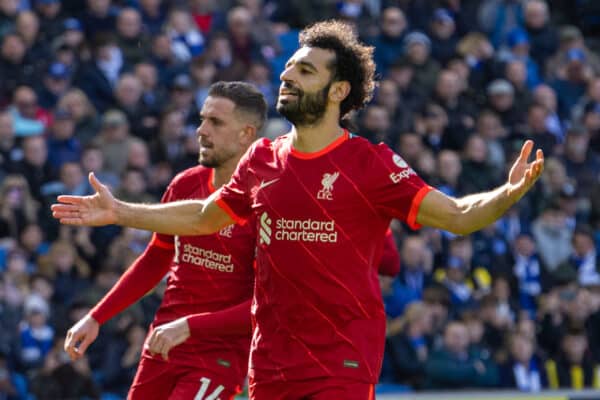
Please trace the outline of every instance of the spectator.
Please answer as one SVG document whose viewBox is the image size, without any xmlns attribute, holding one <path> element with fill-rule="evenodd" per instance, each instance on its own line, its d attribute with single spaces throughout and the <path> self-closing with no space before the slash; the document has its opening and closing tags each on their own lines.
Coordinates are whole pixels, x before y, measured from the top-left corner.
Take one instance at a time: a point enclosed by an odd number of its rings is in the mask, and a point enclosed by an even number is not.
<svg viewBox="0 0 600 400">
<path fill-rule="evenodd" d="M 512 85 L 515 92 L 515 104 L 518 109 L 523 109 L 528 107 L 532 101 L 530 89 L 527 85 L 528 71 L 525 63 L 519 59 L 515 58 L 509 60 L 505 63 L 504 74 L 508 82 Z"/>
<path fill-rule="evenodd" d="M 2 182 L 0 186 L 0 237 L 9 237 L 18 238 L 27 224 L 36 222 L 38 214 L 39 205 L 31 196 L 27 182 L 21 175 L 8 175 Z"/>
<path fill-rule="evenodd" d="M 541 213 L 539 217 L 532 223 L 532 231 L 543 265 L 551 272 L 555 271 L 558 266 L 567 259 L 571 251 L 571 244 L 572 230 L 567 226 L 565 213 L 556 202 L 549 204 Z"/>
<path fill-rule="evenodd" d="M 429 336 L 432 332 L 432 322 L 431 315 L 426 305 L 421 302 L 414 302 L 408 305 L 398 325 L 399 332 L 387 338 L 388 351 L 394 376 L 394 381 L 417 389 L 422 388 L 426 377 L 425 372 L 425 368 L 430 350 Z"/>
<path fill-rule="evenodd" d="M 170 41 L 170 47 L 177 61 L 183 63 L 188 63 L 192 58 L 201 54 L 205 49 L 205 38 L 197 28 L 191 16 L 187 10 L 176 8 L 170 11 L 165 25 L 164 29 L 167 34 Z"/>
<path fill-rule="evenodd" d="M 134 73 L 141 83 L 142 87 L 141 101 L 145 109 L 154 111 L 158 110 L 162 105 L 165 94 L 163 88 L 159 86 L 158 76 L 158 72 L 155 65 L 147 61 L 143 61 L 136 64 L 134 68 Z"/>
<path fill-rule="evenodd" d="M 543 389 L 547 388 L 548 383 L 543 362 L 540 358 L 535 355 L 535 341 L 525 335 L 514 332 L 509 337 L 508 344 L 509 358 L 500 368 L 500 385 L 507 388 L 515 388 L 521 391 L 528 392 L 538 392 Z"/>
<path fill-rule="evenodd" d="M 194 58 L 190 66 L 190 73 L 196 87 L 195 100 L 195 105 L 199 110 L 208 96 L 208 91 L 210 86 L 215 80 L 217 69 L 215 65 L 206 54 Z M 271 96 L 275 96 L 274 92 Z"/>
<path fill-rule="evenodd" d="M 22 156 L 22 150 L 17 146 L 12 115 L 9 111 L 0 111 L 0 180 L 8 173 L 15 168 L 15 164 Z"/>
<path fill-rule="evenodd" d="M 414 70 L 413 78 L 415 87 L 421 97 L 425 97 L 429 96 L 435 86 L 435 82 L 440 70 L 439 64 L 430 57 L 431 47 L 431 40 L 422 32 L 415 31 L 406 35 L 404 39 L 404 47 L 405 59 L 413 66 Z"/>
<path fill-rule="evenodd" d="M 90 172 L 94 172 L 96 176 L 104 178 L 103 182 L 113 188 L 117 187 L 119 183 L 118 177 L 114 174 L 109 172 L 104 169 L 104 159 L 101 147 L 91 144 L 83 148 L 81 162 L 83 173 L 86 177 Z M 85 179 L 86 185 L 85 193 L 89 194 L 93 193 L 93 190 L 87 179 Z"/>
<path fill-rule="evenodd" d="M 549 362 L 546 367 L 551 389 L 565 388 L 576 389 L 590 388 L 599 389 L 600 387 L 594 377 L 598 367 L 592 358 L 589 350 L 587 338 L 584 331 L 574 329 L 567 332 L 561 341 L 561 350 L 557 357 Z"/>
<path fill-rule="evenodd" d="M 597 174 L 594 172 L 600 170 L 600 157 L 596 154 L 590 151 L 590 133 L 584 129 L 573 125 L 568 132 L 566 137 L 564 151 L 564 163 L 568 176 L 578 184 L 579 195 L 588 195 L 591 188 L 597 180 Z"/>
<path fill-rule="evenodd" d="M 498 381 L 498 373 L 497 368 L 490 359 L 474 352 L 469 352 L 469 334 L 465 325 L 459 322 L 452 322 L 447 325 L 444 333 L 443 346 L 438 351 L 433 351 L 426 364 L 427 387 L 433 388 L 449 388 L 490 387 L 496 385 Z"/>
<path fill-rule="evenodd" d="M 407 29 L 407 23 L 405 15 L 401 8 L 397 7 L 386 7 L 381 14 L 381 32 L 370 42 L 374 47 L 374 59 L 377 68 L 377 72 L 384 77 L 389 69 L 403 52 L 404 48 L 403 40 Z"/>
<path fill-rule="evenodd" d="M 81 155 L 81 143 L 75 136 L 75 122 L 69 111 L 65 109 L 57 109 L 54 113 L 54 119 L 50 128 L 48 141 L 49 161 L 54 169 L 59 170 L 65 162 L 79 162 Z"/>
<path fill-rule="evenodd" d="M 469 84 L 476 91 L 483 91 L 487 83 L 491 80 L 493 72 L 493 59 L 494 49 L 488 39 L 483 34 L 476 32 L 471 32 L 464 36 L 457 44 L 457 52 L 465 61 L 469 67 L 470 71 L 469 78 Z"/>
<path fill-rule="evenodd" d="M 129 125 L 126 115 L 121 111 L 113 109 L 104 113 L 102 117 L 101 128 L 98 136 L 93 143 L 101 148 L 104 158 L 104 164 L 109 172 L 119 175 L 123 172 L 126 166 L 129 150 L 129 145 L 132 139 L 129 130 Z"/>
<path fill-rule="evenodd" d="M 121 177 L 121 186 L 117 188 L 116 193 L 118 193 L 124 198 L 130 199 L 127 201 L 146 202 L 152 202 L 157 200 L 147 192 L 146 181 L 145 177 L 142 171 L 138 169 L 130 167 L 124 171 Z"/>
<path fill-rule="evenodd" d="M 176 76 L 170 84 L 169 101 L 170 105 L 181 113 L 185 119 L 185 123 L 186 131 L 191 132 L 195 132 L 195 129 L 200 125 L 199 111 L 194 101 L 194 86 L 193 82 L 188 74 L 181 74 Z"/>
<path fill-rule="evenodd" d="M 458 41 L 458 36 L 456 30 L 456 25 L 454 19 L 449 9 L 439 8 L 434 11 L 430 27 L 430 37 L 432 41 L 432 57 L 442 65 L 446 65 L 449 60 L 454 56 Z"/>
<path fill-rule="evenodd" d="M 128 73 L 124 73 L 120 77 L 115 87 L 114 96 L 116 105 L 127 117 L 130 128 L 132 134 L 145 140 L 149 140 L 154 136 L 158 123 L 158 119 L 155 114 L 155 111 L 145 106 L 142 100 L 143 88 L 141 81 L 136 75 Z"/>
<path fill-rule="evenodd" d="M 462 90 L 466 86 L 466 82 L 461 82 L 461 77 L 453 71 L 448 69 L 440 71 L 438 76 L 435 88 L 434 98 L 446 111 L 448 118 L 448 123 L 445 130 L 445 147 L 455 150 L 459 150 L 463 148 L 470 133 L 474 126 L 474 119 L 475 109 L 468 99 L 461 95 Z"/>
<path fill-rule="evenodd" d="M 454 147 L 448 145 L 450 140 L 446 134 L 449 121 L 447 112 L 443 107 L 436 103 L 431 102 L 426 104 L 421 114 L 415 117 L 415 127 L 417 131 L 423 138 L 424 144 L 432 151 L 437 154 L 443 149 L 449 147 Z"/>
<path fill-rule="evenodd" d="M 558 144 L 558 140 L 557 137 L 548 131 L 546 122 L 549 115 L 547 108 L 540 104 L 535 103 L 528 106 L 527 113 L 526 125 L 523 129 L 522 132 L 513 134 L 509 139 L 509 141 L 514 141 L 514 147 L 528 139 L 534 140 L 539 147 L 543 150 L 545 155 L 551 156 L 557 153 L 556 149 Z"/>
<path fill-rule="evenodd" d="M 531 56 L 536 63 L 540 68 L 544 68 L 546 62 L 556 51 L 558 47 L 558 33 L 554 27 L 550 24 L 549 17 L 550 17 L 547 3 L 542 0 L 527 1 L 524 6 L 524 22 L 525 28 L 531 42 Z"/>
<path fill-rule="evenodd" d="M 451 150 L 442 150 L 438 155 L 438 170 L 439 179 L 438 190 L 439 190 L 450 196 L 458 196 L 463 193 L 461 180 L 459 178 L 462 171 L 462 166 L 459 154 Z"/>
<path fill-rule="evenodd" d="M 506 36 L 510 32 L 516 28 L 522 26 L 523 20 L 523 8 L 521 2 L 517 2 L 502 0 L 484 0 L 480 6 L 479 10 L 478 21 L 480 26 L 489 36 L 495 47 L 499 46 Z"/>
<path fill-rule="evenodd" d="M 565 70 L 563 75 L 550 83 L 558 95 L 558 113 L 563 118 L 567 118 L 572 113 L 572 106 L 576 104 L 585 93 L 588 81 L 591 77 L 592 73 L 585 54 L 583 50 L 575 48 L 565 52 L 566 61 Z"/>
<path fill-rule="evenodd" d="M 578 276 L 578 282 L 581 286 L 600 285 L 600 258 L 596 249 L 595 244 L 593 231 L 589 227 L 581 226 L 576 229 L 572 237 L 573 252 L 570 257 L 570 263 L 576 269 Z"/>
<path fill-rule="evenodd" d="M 44 184 L 55 180 L 57 175 L 48 160 L 48 151 L 46 141 L 42 136 L 31 136 L 23 139 L 22 145 L 23 149 L 23 159 L 16 163 L 13 172 L 14 173 L 22 175 L 27 181 L 31 194 L 36 201 L 43 201 L 43 197 L 41 193 L 41 188 Z"/>
<path fill-rule="evenodd" d="M 50 122 L 51 116 L 47 111 L 39 107 L 37 95 L 31 86 L 20 86 L 14 91 L 12 105 L 10 108 L 13 118 L 15 134 L 19 137 L 42 134 Z"/>
<path fill-rule="evenodd" d="M 34 10 L 40 18 L 39 24 L 40 26 L 38 40 L 43 44 L 48 45 L 63 32 L 63 18 L 61 15 L 62 2 L 58 0 L 35 0 L 33 6 Z"/>
<path fill-rule="evenodd" d="M 462 166 L 461 181 L 463 181 L 464 190 L 468 193 L 488 190 L 496 185 L 496 181 L 494 172 L 488 162 L 487 146 L 485 141 L 481 136 L 473 135 L 467 141 L 464 150 L 464 156 Z"/>
<path fill-rule="evenodd" d="M 83 146 L 89 144 L 96 135 L 99 130 L 100 126 L 98 119 L 96 110 L 85 93 L 81 90 L 76 88 L 71 88 L 58 100 L 57 108 L 67 110 L 75 122 L 75 137 L 80 141 Z"/>
<path fill-rule="evenodd" d="M 514 89 L 510 83 L 503 79 L 496 79 L 487 86 L 486 92 L 488 100 L 488 107 L 499 115 L 504 128 L 511 132 L 515 131 L 517 127 L 521 124 L 524 119 L 524 110 L 519 110 L 516 106 Z"/>
<path fill-rule="evenodd" d="M 432 283 L 431 270 L 432 272 L 432 255 L 427 248 L 424 240 L 419 236 L 409 236 L 404 239 L 400 252 L 402 268 L 398 278 L 403 287 L 415 293 L 418 298 L 422 298 L 423 290 Z"/>
<path fill-rule="evenodd" d="M 142 18 L 138 10 L 134 8 L 128 7 L 120 10 L 116 18 L 116 30 L 117 44 L 122 51 L 123 55 L 124 63 L 130 65 L 134 65 L 143 60 L 146 56 L 150 47 L 150 43 L 148 37 L 143 33 Z"/>
<path fill-rule="evenodd" d="M 18 86 L 30 83 L 33 81 L 36 72 L 33 65 L 26 57 L 26 46 L 24 41 L 21 36 L 15 33 L 8 33 L 3 35 L 0 45 L 0 72 L 3 78 L 0 84 L 0 100 L 4 103 L 8 100 Z"/>
<path fill-rule="evenodd" d="M 115 31 L 117 10 L 112 5 L 112 0 L 86 0 L 86 5 L 85 12 L 82 14 L 81 21 L 85 29 L 86 38 L 90 39 L 94 38 L 98 35 L 111 33 Z"/>
<path fill-rule="evenodd" d="M 82 65 L 75 80 L 75 84 L 84 91 L 95 107 L 98 111 L 103 112 L 112 104 L 114 104 L 113 87 L 117 82 L 120 73 L 124 66 L 122 52 L 111 37 L 102 35 L 95 38 L 92 47 L 92 56 L 89 62 Z M 92 2 L 102 0 L 88 0 Z"/>
<path fill-rule="evenodd" d="M 513 269 L 514 275 L 518 282 L 519 301 L 521 309 L 529 313 L 533 317 L 537 308 L 537 297 L 541 294 L 544 281 L 544 277 L 542 275 L 545 271 L 538 256 L 536 246 L 532 236 L 523 232 L 516 239 L 514 247 L 514 253 L 515 263 Z"/>
<path fill-rule="evenodd" d="M 546 118 L 546 130 L 556 136 L 558 144 L 562 144 L 564 142 L 565 132 L 565 126 L 558 114 L 558 102 L 557 95 L 553 88 L 546 84 L 540 84 L 532 91 L 532 100 L 536 103 L 543 105 L 546 109 L 548 114 Z"/>
<path fill-rule="evenodd" d="M 520 28 L 516 28 L 508 33 L 506 41 L 507 48 L 506 52 L 500 51 L 498 55 L 500 61 L 507 62 L 516 59 L 521 61 L 526 65 L 527 86 L 531 88 L 535 87 L 541 80 L 541 74 L 538 66 L 530 55 L 530 44 L 527 32 Z"/>
<path fill-rule="evenodd" d="M 48 67 L 42 81 L 42 86 L 38 90 L 39 105 L 42 107 L 49 110 L 54 109 L 60 97 L 62 97 L 69 89 L 71 85 L 71 71 L 68 66 L 60 62 L 52 62 Z"/>
<path fill-rule="evenodd" d="M 151 35 L 155 35 L 160 32 L 166 18 L 166 5 L 159 0 L 139 0 L 139 11 L 142 19 L 144 30 Z"/>
<path fill-rule="evenodd" d="M 373 104 L 366 107 L 363 113 L 360 130 L 362 136 L 375 143 L 381 142 L 388 138 L 391 125 L 391 118 L 387 109 L 381 106 Z"/>
<path fill-rule="evenodd" d="M 575 26 L 569 25 L 561 28 L 559 32 L 559 46 L 557 52 L 546 62 L 546 77 L 550 80 L 564 78 L 567 73 L 566 69 L 569 62 L 569 58 L 568 54 L 570 50 L 580 50 L 594 75 L 600 74 L 600 58 L 586 47 L 583 36 L 579 28 Z M 577 54 L 578 52 L 571 54 Z"/>
<path fill-rule="evenodd" d="M 54 331 L 48 323 L 50 311 L 49 304 L 38 295 L 29 295 L 25 301 L 24 306 L 24 319 L 20 325 L 20 351 L 19 360 L 22 367 L 26 370 L 41 366 L 46 355 L 50 351 L 54 337 Z"/>
</svg>

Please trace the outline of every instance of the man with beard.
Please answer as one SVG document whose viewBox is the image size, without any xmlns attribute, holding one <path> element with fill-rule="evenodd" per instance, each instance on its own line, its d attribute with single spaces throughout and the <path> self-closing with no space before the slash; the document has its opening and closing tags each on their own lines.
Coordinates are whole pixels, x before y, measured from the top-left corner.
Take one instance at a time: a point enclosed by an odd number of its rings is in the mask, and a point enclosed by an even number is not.
<svg viewBox="0 0 600 400">
<path fill-rule="evenodd" d="M 254 223 L 243 225 L 230 225 L 211 235 L 203 236 L 177 236 L 155 235 L 143 254 L 138 258 L 106 296 L 83 318 L 69 330 L 64 347 L 73 360 L 80 358 L 98 335 L 99 326 L 141 298 L 168 274 L 167 286 L 162 303 L 150 328 L 150 335 L 129 394 L 130 399 L 230 398 L 239 392 L 246 376 L 251 327 L 250 318 L 250 302 L 254 279 L 253 265 L 256 236 Z M 200 144 L 199 165 L 181 172 L 172 181 L 163 197 L 163 202 L 195 198 L 204 199 L 229 180 L 241 156 L 255 139 L 266 118 L 267 105 L 261 93 L 250 84 L 238 82 L 212 84 L 200 115 L 204 119 L 197 131 Z M 184 329 L 176 344 L 184 343 L 171 350 L 165 348 L 153 353 L 153 340 L 164 338 L 171 324 Z"/>
<path fill-rule="evenodd" d="M 349 112 L 361 108 L 370 99 L 375 86 L 374 77 L 373 48 L 361 44 L 349 25 L 336 21 L 319 22 L 300 33 L 300 48 L 288 61 L 282 74 L 277 110 L 293 124 L 291 132 L 274 140 L 261 139 L 252 146 L 241 160 L 230 182 L 205 201 L 192 200 L 160 205 L 143 205 L 120 202 L 93 175 L 89 178 L 98 193 L 90 197 L 60 196 L 52 214 L 66 224 L 77 225 L 117 224 L 172 234 L 208 234 L 236 221 L 242 223 L 249 218 L 257 218 L 256 279 L 252 311 L 255 325 L 250 356 L 250 398 L 255 399 L 371 399 L 380 372 L 385 338 L 385 317 L 375 264 L 379 261 L 385 233 L 392 218 L 399 218 L 414 228 L 425 225 L 461 234 L 467 234 L 490 224 L 521 198 L 540 176 L 543 168 L 543 153 L 538 150 L 535 161 L 527 163 L 534 144 L 528 140 L 512 168 L 506 183 L 495 190 L 458 199 L 449 197 L 425 184 L 401 157 L 382 144 L 374 145 L 342 128 L 340 124 Z"/>
</svg>

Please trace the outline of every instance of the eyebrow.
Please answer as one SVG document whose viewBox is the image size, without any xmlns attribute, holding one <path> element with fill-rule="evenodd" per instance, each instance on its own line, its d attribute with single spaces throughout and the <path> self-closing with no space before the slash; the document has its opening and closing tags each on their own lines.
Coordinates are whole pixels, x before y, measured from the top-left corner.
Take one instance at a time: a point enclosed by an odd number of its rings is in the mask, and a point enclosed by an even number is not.
<svg viewBox="0 0 600 400">
<path fill-rule="evenodd" d="M 296 64 L 298 64 L 302 66 L 307 67 L 312 70 L 317 71 L 318 70 L 316 66 L 308 61 L 301 60 L 296 62 Z M 291 59 L 287 64 L 286 62 L 286 68 L 290 66 L 293 62 Z"/>
</svg>

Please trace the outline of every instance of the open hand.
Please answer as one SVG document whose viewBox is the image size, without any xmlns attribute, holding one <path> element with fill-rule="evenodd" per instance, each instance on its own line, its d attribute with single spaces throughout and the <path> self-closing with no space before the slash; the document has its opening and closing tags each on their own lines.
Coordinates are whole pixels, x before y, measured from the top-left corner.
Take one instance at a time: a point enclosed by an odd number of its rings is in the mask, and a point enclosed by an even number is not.
<svg viewBox="0 0 600 400">
<path fill-rule="evenodd" d="M 101 226 L 116 223 L 116 200 L 107 187 L 103 184 L 95 177 L 94 173 L 90 173 L 88 178 L 90 183 L 96 192 L 94 195 L 86 196 L 78 196 L 62 195 L 57 197 L 58 203 L 51 206 L 53 217 L 59 219 L 62 224 L 70 225 L 97 226 Z"/>
<path fill-rule="evenodd" d="M 542 174 L 544 167 L 544 156 L 542 150 L 538 149 L 536 152 L 536 159 L 532 162 L 527 162 L 533 149 L 534 144 L 532 140 L 528 140 L 524 143 L 519 156 L 511 168 L 508 181 L 511 186 L 511 194 L 515 195 L 519 198 L 523 196 L 533 185 Z"/>
</svg>

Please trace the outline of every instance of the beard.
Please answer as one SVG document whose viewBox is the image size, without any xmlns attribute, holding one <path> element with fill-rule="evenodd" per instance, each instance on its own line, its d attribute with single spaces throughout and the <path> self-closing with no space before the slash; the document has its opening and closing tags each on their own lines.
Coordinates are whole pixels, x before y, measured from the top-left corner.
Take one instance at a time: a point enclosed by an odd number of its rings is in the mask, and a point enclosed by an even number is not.
<svg viewBox="0 0 600 400">
<path fill-rule="evenodd" d="M 202 147 L 200 151 L 198 156 L 198 160 L 199 164 L 205 167 L 210 168 L 217 168 L 222 166 L 226 162 L 235 156 L 236 153 L 234 151 L 227 149 L 222 149 L 217 152 L 211 146 L 211 150 L 207 155 L 203 154 Z"/>
<path fill-rule="evenodd" d="M 284 83 L 285 87 L 293 89 L 296 95 L 296 100 L 278 100 L 276 108 L 279 113 L 287 120 L 295 126 L 301 126 L 314 125 L 322 119 L 325 113 L 327 105 L 327 98 L 332 82 L 329 82 L 324 88 L 314 93 L 308 93 Z"/>
</svg>

